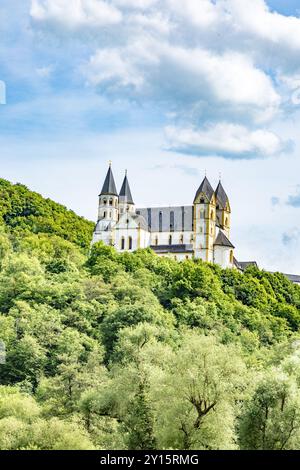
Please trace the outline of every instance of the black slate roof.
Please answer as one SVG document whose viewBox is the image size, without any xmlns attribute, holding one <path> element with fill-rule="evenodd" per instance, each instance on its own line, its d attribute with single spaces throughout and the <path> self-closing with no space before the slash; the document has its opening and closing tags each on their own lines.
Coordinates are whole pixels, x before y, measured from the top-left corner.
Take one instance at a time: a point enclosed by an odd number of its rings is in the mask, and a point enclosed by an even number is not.
<svg viewBox="0 0 300 470">
<path fill-rule="evenodd" d="M 134 204 L 130 188 L 129 183 L 127 177 L 127 175 L 125 175 L 122 186 L 120 192 L 119 196 L 119 200 L 120 202 L 124 202 L 130 204 Z"/>
<path fill-rule="evenodd" d="M 198 197 L 203 192 L 208 199 L 210 201 L 214 193 L 214 191 L 206 176 L 205 177 L 199 187 L 195 196 L 194 203 Z"/>
<path fill-rule="evenodd" d="M 193 253 L 193 246 L 190 244 L 178 244 L 174 245 L 151 245 L 150 248 L 154 251 L 158 253 Z"/>
<path fill-rule="evenodd" d="M 221 181 L 219 181 L 219 183 L 215 192 L 217 200 L 217 203 L 219 203 L 220 208 L 223 209 L 226 207 L 226 203 L 228 202 L 228 197 L 222 185 Z"/>
<path fill-rule="evenodd" d="M 223 232 L 220 230 L 216 239 L 214 243 L 215 246 L 226 246 L 231 248 L 235 248 Z"/>
<path fill-rule="evenodd" d="M 248 267 L 250 266 L 254 266 L 258 268 L 258 265 L 256 261 L 247 261 L 245 262 L 239 262 L 239 265 L 242 270 L 244 270 Z"/>
<path fill-rule="evenodd" d="M 300 284 L 300 275 L 286 274 L 283 273 L 285 277 L 287 277 L 291 282 L 295 283 Z"/>
<path fill-rule="evenodd" d="M 109 167 L 100 195 L 112 195 L 116 196 L 118 195 L 114 179 L 111 167 L 110 165 Z"/>
</svg>

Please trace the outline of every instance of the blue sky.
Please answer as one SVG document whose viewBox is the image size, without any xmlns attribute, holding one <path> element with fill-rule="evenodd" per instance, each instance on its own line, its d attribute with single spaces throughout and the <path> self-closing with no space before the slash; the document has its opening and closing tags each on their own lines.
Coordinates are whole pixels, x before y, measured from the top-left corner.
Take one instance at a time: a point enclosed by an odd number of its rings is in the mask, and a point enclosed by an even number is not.
<svg viewBox="0 0 300 470">
<path fill-rule="evenodd" d="M 184 10 L 181 0 L 2 0 L 0 7 L 0 78 L 6 85 L 6 105 L 0 105 L 0 176 L 15 182 L 20 182 L 94 220 L 97 212 L 97 195 L 106 172 L 108 160 L 112 160 L 115 176 L 119 186 L 127 167 L 134 198 L 138 206 L 178 204 L 190 204 L 206 170 L 213 185 L 217 185 L 219 172 L 232 204 L 232 239 L 236 247 L 236 257 L 241 260 L 256 259 L 264 269 L 300 273 L 300 147 L 299 128 L 300 106 L 300 18 L 298 1 L 262 0 L 185 0 Z"/>
</svg>

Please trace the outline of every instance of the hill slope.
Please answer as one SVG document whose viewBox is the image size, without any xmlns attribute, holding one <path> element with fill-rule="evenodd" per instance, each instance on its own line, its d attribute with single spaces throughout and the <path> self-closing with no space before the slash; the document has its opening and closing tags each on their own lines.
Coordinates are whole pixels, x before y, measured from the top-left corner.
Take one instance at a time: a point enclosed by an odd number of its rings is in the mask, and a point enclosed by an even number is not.
<svg viewBox="0 0 300 470">
<path fill-rule="evenodd" d="M 0 216 L 5 224 L 14 232 L 51 233 L 59 236 L 74 243 L 79 246 L 85 248 L 89 247 L 94 226 L 92 222 L 86 220 L 65 207 L 48 199 L 43 198 L 40 194 L 30 191 L 26 186 L 19 184 L 14 185 L 4 179 L 0 179 Z"/>
</svg>

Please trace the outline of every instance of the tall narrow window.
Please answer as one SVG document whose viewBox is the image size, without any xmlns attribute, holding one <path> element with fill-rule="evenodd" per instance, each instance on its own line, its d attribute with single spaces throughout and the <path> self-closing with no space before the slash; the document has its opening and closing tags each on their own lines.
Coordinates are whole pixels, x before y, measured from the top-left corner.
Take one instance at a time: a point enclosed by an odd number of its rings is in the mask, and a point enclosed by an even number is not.
<svg viewBox="0 0 300 470">
<path fill-rule="evenodd" d="M 103 216 L 105 219 L 106 217 L 106 211 L 104 211 Z"/>
<path fill-rule="evenodd" d="M 155 240 L 155 245 L 158 246 L 158 238 L 156 235 Z"/>
<path fill-rule="evenodd" d="M 182 233 L 180 236 L 180 244 L 183 244 L 184 242 L 184 237 Z"/>
<path fill-rule="evenodd" d="M 121 250 L 124 250 L 125 248 L 125 239 L 126 238 L 122 237 L 121 242 Z"/>
<path fill-rule="evenodd" d="M 109 205 L 112 206 L 113 204 L 113 202 L 112 197 L 109 201 Z"/>
<path fill-rule="evenodd" d="M 170 234 L 169 239 L 169 245 L 172 245 L 172 237 Z"/>
<path fill-rule="evenodd" d="M 160 210 L 159 215 L 159 232 L 162 232 L 162 213 Z"/>
<path fill-rule="evenodd" d="M 132 237 L 129 237 L 128 240 L 128 246 L 129 250 L 132 250 Z"/>
<path fill-rule="evenodd" d="M 233 250 L 231 250 L 230 253 L 230 263 L 233 264 L 234 259 Z"/>
<path fill-rule="evenodd" d="M 174 232 L 174 211 L 171 211 L 170 214 L 170 231 L 173 232 Z"/>
</svg>

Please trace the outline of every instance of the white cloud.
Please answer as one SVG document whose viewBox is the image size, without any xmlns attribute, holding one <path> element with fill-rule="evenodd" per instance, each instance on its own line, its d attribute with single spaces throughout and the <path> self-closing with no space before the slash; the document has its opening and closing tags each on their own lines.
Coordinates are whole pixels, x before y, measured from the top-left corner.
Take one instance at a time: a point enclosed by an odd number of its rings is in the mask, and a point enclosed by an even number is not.
<svg viewBox="0 0 300 470">
<path fill-rule="evenodd" d="M 274 89 L 271 79 L 262 71 L 255 67 L 249 59 L 240 54 L 229 52 L 223 55 L 216 55 L 209 51 L 201 49 L 190 49 L 173 46 L 167 43 L 162 43 L 153 38 L 143 37 L 138 37 L 134 43 L 122 48 L 100 49 L 91 58 L 89 64 L 84 68 L 88 80 L 94 85 L 106 83 L 108 89 L 113 89 L 115 93 L 122 93 L 121 88 L 130 84 L 135 87 L 139 94 L 143 93 L 153 99 L 170 100 L 175 104 L 176 99 L 182 107 L 182 102 L 186 99 L 186 106 L 192 106 L 194 110 L 196 103 L 205 100 L 237 108 L 260 119 L 273 116 L 280 104 L 280 98 Z"/>
<path fill-rule="evenodd" d="M 271 125 L 272 121 L 282 113 L 293 110 L 299 103 L 299 95 L 295 95 L 291 85 L 300 74 L 300 18 L 288 17 L 271 11 L 264 0 L 246 0 L 50 0 L 32 0 L 31 16 L 41 29 L 45 25 L 60 25 L 67 33 L 72 30 L 76 32 L 76 42 L 82 41 L 82 50 L 89 53 L 89 57 L 83 57 L 79 69 L 89 85 L 97 88 L 98 92 L 116 100 L 136 100 L 140 103 L 154 105 L 169 122 L 183 129 L 201 129 L 210 122 L 215 126 L 228 122 L 247 131 L 247 142 L 252 141 L 249 152 L 256 151 L 260 156 L 262 148 L 265 154 L 278 152 L 276 136 L 262 129 L 262 134 L 268 143 L 268 148 L 264 150 L 263 143 L 254 144 L 253 138 L 259 138 L 257 127 Z M 90 34 L 81 37 L 77 33 L 79 27 L 91 28 Z M 249 151 L 241 149 L 242 156 Z M 57 27 L 48 28 L 56 33 Z"/>
<path fill-rule="evenodd" d="M 113 3 L 121 7 L 127 7 L 135 9 L 143 9 L 141 10 L 147 9 L 158 3 L 159 0 L 113 0 Z"/>
<path fill-rule="evenodd" d="M 266 157 L 278 154 L 283 150 L 284 144 L 277 135 L 269 131 L 260 129 L 251 131 L 243 126 L 226 123 L 218 123 L 217 125 L 205 127 L 203 130 L 190 128 L 181 128 L 169 126 L 165 130 L 170 150 L 198 155 L 206 155 L 213 154 L 233 159 L 238 158 L 256 158 L 257 156 Z"/>
<path fill-rule="evenodd" d="M 167 4 L 171 11 L 176 13 L 179 17 L 185 19 L 189 22 L 199 27 L 203 27 L 207 28 L 220 21 L 220 10 L 217 4 L 208 0 L 184 0 L 184 5 L 182 0 L 167 0 Z"/>
<path fill-rule="evenodd" d="M 143 30 L 148 29 L 149 31 L 153 31 L 163 35 L 169 34 L 173 26 L 167 17 L 159 12 L 151 14 L 138 13 L 134 14 L 128 17 L 128 22 L 136 27 L 138 26 Z"/>
<path fill-rule="evenodd" d="M 122 15 L 120 11 L 112 5 L 102 0 L 32 0 L 30 14 L 34 20 L 42 22 L 52 22 L 57 23 L 69 29 L 74 29 L 86 26 L 94 27 L 120 23 L 122 19 Z"/>
<path fill-rule="evenodd" d="M 271 12 L 264 0 L 251 0 L 251 7 L 248 0 L 223 0 L 224 7 L 230 15 L 230 19 L 236 30 L 242 32 L 248 36 L 252 35 L 271 42 L 280 46 L 287 46 L 293 49 L 300 50 L 300 19 L 296 17 L 282 15 L 276 12 Z"/>
<path fill-rule="evenodd" d="M 124 57 L 122 55 L 118 49 L 112 49 L 106 49 L 98 50 L 90 59 L 88 68 L 86 68 L 86 74 L 90 84 L 97 85 L 104 85 L 112 91 L 118 91 L 120 87 L 125 88 L 129 86 L 133 87 L 137 89 L 141 88 L 144 82 L 142 72 L 138 70 L 136 66 Z"/>
</svg>

